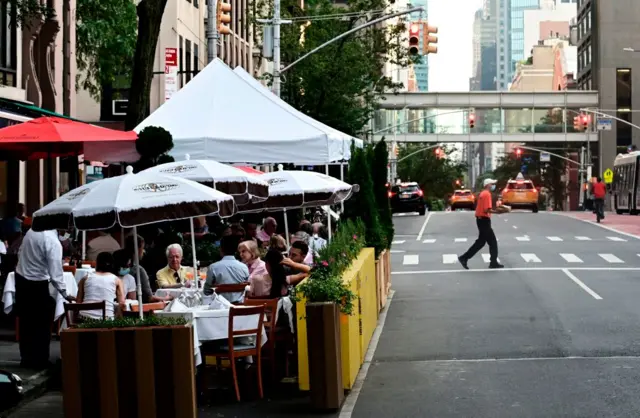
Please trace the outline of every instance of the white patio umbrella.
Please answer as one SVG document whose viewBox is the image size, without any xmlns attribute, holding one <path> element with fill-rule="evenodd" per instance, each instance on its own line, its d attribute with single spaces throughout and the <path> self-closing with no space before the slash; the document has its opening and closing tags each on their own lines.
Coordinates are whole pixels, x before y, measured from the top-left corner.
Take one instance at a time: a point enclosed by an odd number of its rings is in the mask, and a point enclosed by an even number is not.
<svg viewBox="0 0 640 418">
<path fill-rule="evenodd" d="M 69 192 L 34 213 L 32 227 L 36 231 L 59 229 L 66 229 L 73 225 L 80 230 L 99 230 L 108 229 L 116 225 L 126 228 L 133 228 L 134 244 L 135 248 L 134 259 L 137 266 L 137 287 L 141 318 L 143 317 L 139 259 L 138 254 L 137 226 L 170 220 L 184 219 L 213 214 L 224 216 L 234 215 L 236 208 L 233 197 L 193 181 L 152 173 L 143 173 L 133 174 L 133 169 L 129 166 L 125 175 L 99 180 L 80 187 Z"/>
<path fill-rule="evenodd" d="M 269 195 L 269 184 L 260 178 L 235 167 L 211 160 L 191 160 L 187 154 L 185 161 L 166 163 L 145 170 L 141 173 L 152 173 L 186 179 L 204 184 L 233 197 L 237 206 L 266 201 Z M 190 219 L 192 253 L 194 270 L 197 264 L 196 248 L 193 219 Z"/>
<path fill-rule="evenodd" d="M 241 212 L 252 212 L 282 210 L 285 212 L 285 230 L 287 245 L 289 245 L 289 235 L 286 209 L 333 205 L 350 198 L 353 193 L 359 190 L 359 185 L 351 185 L 335 178 L 319 173 L 307 171 L 277 171 L 258 176 L 269 183 L 269 198 L 264 202 L 246 205 L 238 210 Z M 328 226 L 330 232 L 330 222 Z"/>
</svg>

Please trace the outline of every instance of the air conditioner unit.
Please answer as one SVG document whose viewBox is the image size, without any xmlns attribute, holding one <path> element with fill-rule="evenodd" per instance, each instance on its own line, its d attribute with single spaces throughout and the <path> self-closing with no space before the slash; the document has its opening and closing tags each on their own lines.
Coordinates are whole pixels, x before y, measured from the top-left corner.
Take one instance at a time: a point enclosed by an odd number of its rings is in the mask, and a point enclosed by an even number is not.
<svg viewBox="0 0 640 418">
<path fill-rule="evenodd" d="M 119 99 L 121 100 L 112 100 L 112 115 L 117 116 L 126 116 L 128 107 L 128 100 L 124 99 Z"/>
</svg>

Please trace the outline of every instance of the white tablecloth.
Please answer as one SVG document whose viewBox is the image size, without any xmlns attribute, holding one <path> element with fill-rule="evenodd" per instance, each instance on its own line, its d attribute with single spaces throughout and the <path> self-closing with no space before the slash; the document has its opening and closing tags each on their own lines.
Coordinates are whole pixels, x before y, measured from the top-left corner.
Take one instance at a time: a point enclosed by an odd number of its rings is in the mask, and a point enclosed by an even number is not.
<svg viewBox="0 0 640 418">
<path fill-rule="evenodd" d="M 155 312 L 160 316 L 183 317 L 192 324 L 194 337 L 194 353 L 196 366 L 200 365 L 202 361 L 199 347 L 201 343 L 206 341 L 225 340 L 228 338 L 229 310 L 209 310 L 204 307 L 192 308 L 187 312 Z M 234 318 L 234 331 L 238 331 L 257 328 L 258 315 L 238 317 Z M 268 339 L 266 332 L 263 327 L 261 343 L 263 346 Z"/>
<path fill-rule="evenodd" d="M 10 272 L 7 278 L 3 292 L 2 299 L 4 306 L 4 311 L 7 315 L 12 311 L 15 298 L 15 277 L 14 272 Z M 56 299 L 55 316 L 55 321 L 64 314 L 64 305 L 65 299 L 57 291 L 53 285 L 49 282 L 49 288 L 51 296 Z M 68 295 L 73 296 L 77 296 L 78 288 L 73 274 L 66 272 L 64 274 L 64 279 Z"/>
</svg>

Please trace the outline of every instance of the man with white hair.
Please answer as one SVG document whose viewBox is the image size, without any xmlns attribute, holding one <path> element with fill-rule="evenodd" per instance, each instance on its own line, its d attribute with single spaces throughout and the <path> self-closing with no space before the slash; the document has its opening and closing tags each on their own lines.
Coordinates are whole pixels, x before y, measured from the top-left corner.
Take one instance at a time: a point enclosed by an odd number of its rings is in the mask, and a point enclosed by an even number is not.
<svg viewBox="0 0 640 418">
<path fill-rule="evenodd" d="M 156 276 L 158 288 L 178 288 L 183 287 L 186 279 L 187 268 L 180 265 L 183 257 L 183 248 L 178 244 L 170 244 L 166 250 L 167 262 L 168 262 L 167 266 L 156 273 Z"/>
</svg>

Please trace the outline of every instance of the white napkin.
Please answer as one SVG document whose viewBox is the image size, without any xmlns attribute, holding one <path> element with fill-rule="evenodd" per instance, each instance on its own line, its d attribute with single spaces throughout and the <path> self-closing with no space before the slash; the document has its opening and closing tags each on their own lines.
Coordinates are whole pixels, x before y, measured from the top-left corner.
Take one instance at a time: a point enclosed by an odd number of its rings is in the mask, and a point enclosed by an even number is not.
<svg viewBox="0 0 640 418">
<path fill-rule="evenodd" d="M 189 311 L 189 308 L 183 303 L 179 300 L 175 299 L 170 302 L 170 304 L 165 308 L 164 312 L 174 312 L 178 313 L 187 312 Z"/>
<path fill-rule="evenodd" d="M 216 294 L 213 300 L 210 304 L 210 309 L 216 310 L 221 309 L 226 309 L 228 310 L 232 306 L 230 302 L 225 298 L 223 296 L 219 295 Z"/>
</svg>

